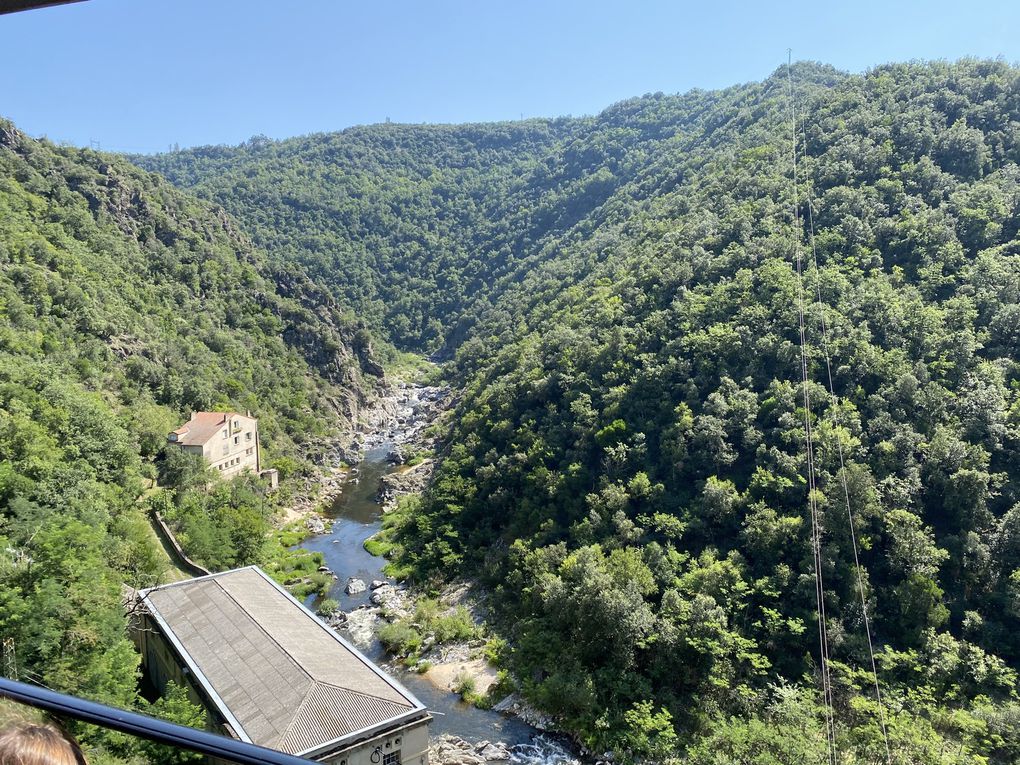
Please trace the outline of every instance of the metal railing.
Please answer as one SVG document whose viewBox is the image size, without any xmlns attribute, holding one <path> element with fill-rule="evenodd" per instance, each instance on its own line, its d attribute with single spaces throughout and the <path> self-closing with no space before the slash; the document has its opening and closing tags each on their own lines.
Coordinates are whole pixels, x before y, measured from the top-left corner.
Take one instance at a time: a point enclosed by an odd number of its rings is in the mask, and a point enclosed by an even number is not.
<svg viewBox="0 0 1020 765">
<path fill-rule="evenodd" d="M 253 744 L 228 738 L 217 734 L 172 723 L 135 712 L 123 710 L 9 679 L 0 677 L 0 697 L 41 709 L 60 717 L 71 718 L 143 738 L 159 743 L 243 765 L 307 765 L 308 760 Z"/>
</svg>

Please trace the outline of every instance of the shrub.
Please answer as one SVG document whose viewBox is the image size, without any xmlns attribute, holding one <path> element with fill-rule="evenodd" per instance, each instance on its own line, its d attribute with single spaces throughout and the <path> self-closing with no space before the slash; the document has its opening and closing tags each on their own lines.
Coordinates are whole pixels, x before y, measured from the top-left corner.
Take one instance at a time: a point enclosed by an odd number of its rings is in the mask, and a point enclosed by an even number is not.
<svg viewBox="0 0 1020 765">
<path fill-rule="evenodd" d="M 321 616 L 329 616 L 339 610 L 340 606 L 338 601 L 332 598 L 326 598 L 317 605 L 316 613 Z"/>
<path fill-rule="evenodd" d="M 474 694 L 476 687 L 476 681 L 474 677 L 467 672 L 463 672 L 456 677 L 453 684 L 453 691 L 461 695 L 466 701 L 468 696 Z"/>
<path fill-rule="evenodd" d="M 380 641 L 389 652 L 401 656 L 407 656 L 417 652 L 421 648 L 422 636 L 418 631 L 404 621 L 398 621 L 381 627 L 378 636 Z"/>
</svg>

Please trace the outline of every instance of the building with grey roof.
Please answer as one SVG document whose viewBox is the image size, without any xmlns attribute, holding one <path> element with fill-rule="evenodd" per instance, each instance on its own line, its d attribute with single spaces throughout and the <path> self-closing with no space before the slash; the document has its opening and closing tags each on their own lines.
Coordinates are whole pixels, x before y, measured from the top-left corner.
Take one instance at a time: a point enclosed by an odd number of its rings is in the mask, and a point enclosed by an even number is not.
<svg viewBox="0 0 1020 765">
<path fill-rule="evenodd" d="M 239 739 L 311 759 L 342 765 L 427 765 L 429 714 L 416 698 L 325 625 L 259 568 L 253 566 L 144 590 L 139 595 L 143 607 L 136 635 L 148 676 L 160 692 L 170 680 L 188 688 L 193 697 L 208 709 L 211 725 Z"/>
</svg>

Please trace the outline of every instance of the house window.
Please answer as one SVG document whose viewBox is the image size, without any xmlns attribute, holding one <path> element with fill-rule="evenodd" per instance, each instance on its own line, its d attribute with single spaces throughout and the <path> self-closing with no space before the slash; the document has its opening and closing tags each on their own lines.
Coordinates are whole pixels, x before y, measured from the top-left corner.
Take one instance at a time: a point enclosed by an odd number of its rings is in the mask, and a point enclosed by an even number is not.
<svg viewBox="0 0 1020 765">
<path fill-rule="evenodd" d="M 251 455 L 253 452 L 253 448 L 249 447 L 246 451 L 246 455 Z"/>
<path fill-rule="evenodd" d="M 246 437 L 246 441 L 251 441 L 252 439 L 252 434 L 249 430 L 249 432 L 246 432 L 245 437 Z"/>
<path fill-rule="evenodd" d="M 239 436 L 235 436 L 234 439 L 234 443 L 235 445 L 239 444 Z"/>
<path fill-rule="evenodd" d="M 225 428 L 222 432 L 223 437 L 225 440 L 228 436 L 228 432 Z"/>
<path fill-rule="evenodd" d="M 382 763 L 382 765 L 400 765 L 401 761 L 400 756 L 400 749 L 392 752 L 384 753 Z"/>
</svg>

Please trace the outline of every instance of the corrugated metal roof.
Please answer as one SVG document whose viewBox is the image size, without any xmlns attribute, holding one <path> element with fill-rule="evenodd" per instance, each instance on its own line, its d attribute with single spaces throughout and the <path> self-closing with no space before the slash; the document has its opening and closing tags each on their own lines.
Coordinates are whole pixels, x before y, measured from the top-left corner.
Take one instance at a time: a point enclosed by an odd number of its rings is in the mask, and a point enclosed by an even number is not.
<svg viewBox="0 0 1020 765">
<path fill-rule="evenodd" d="M 186 663 L 191 665 L 226 717 L 234 719 L 252 742 L 290 753 L 305 752 L 382 723 L 424 711 L 422 705 L 399 684 L 387 677 L 254 566 L 155 588 L 143 593 L 144 600 Z"/>
<path fill-rule="evenodd" d="M 281 739 L 279 749 L 292 753 L 303 752 L 317 747 L 323 743 L 374 725 L 383 720 L 387 720 L 406 712 L 405 706 L 324 683 L 317 683 L 305 699 L 295 718 L 295 722 Z"/>
</svg>

